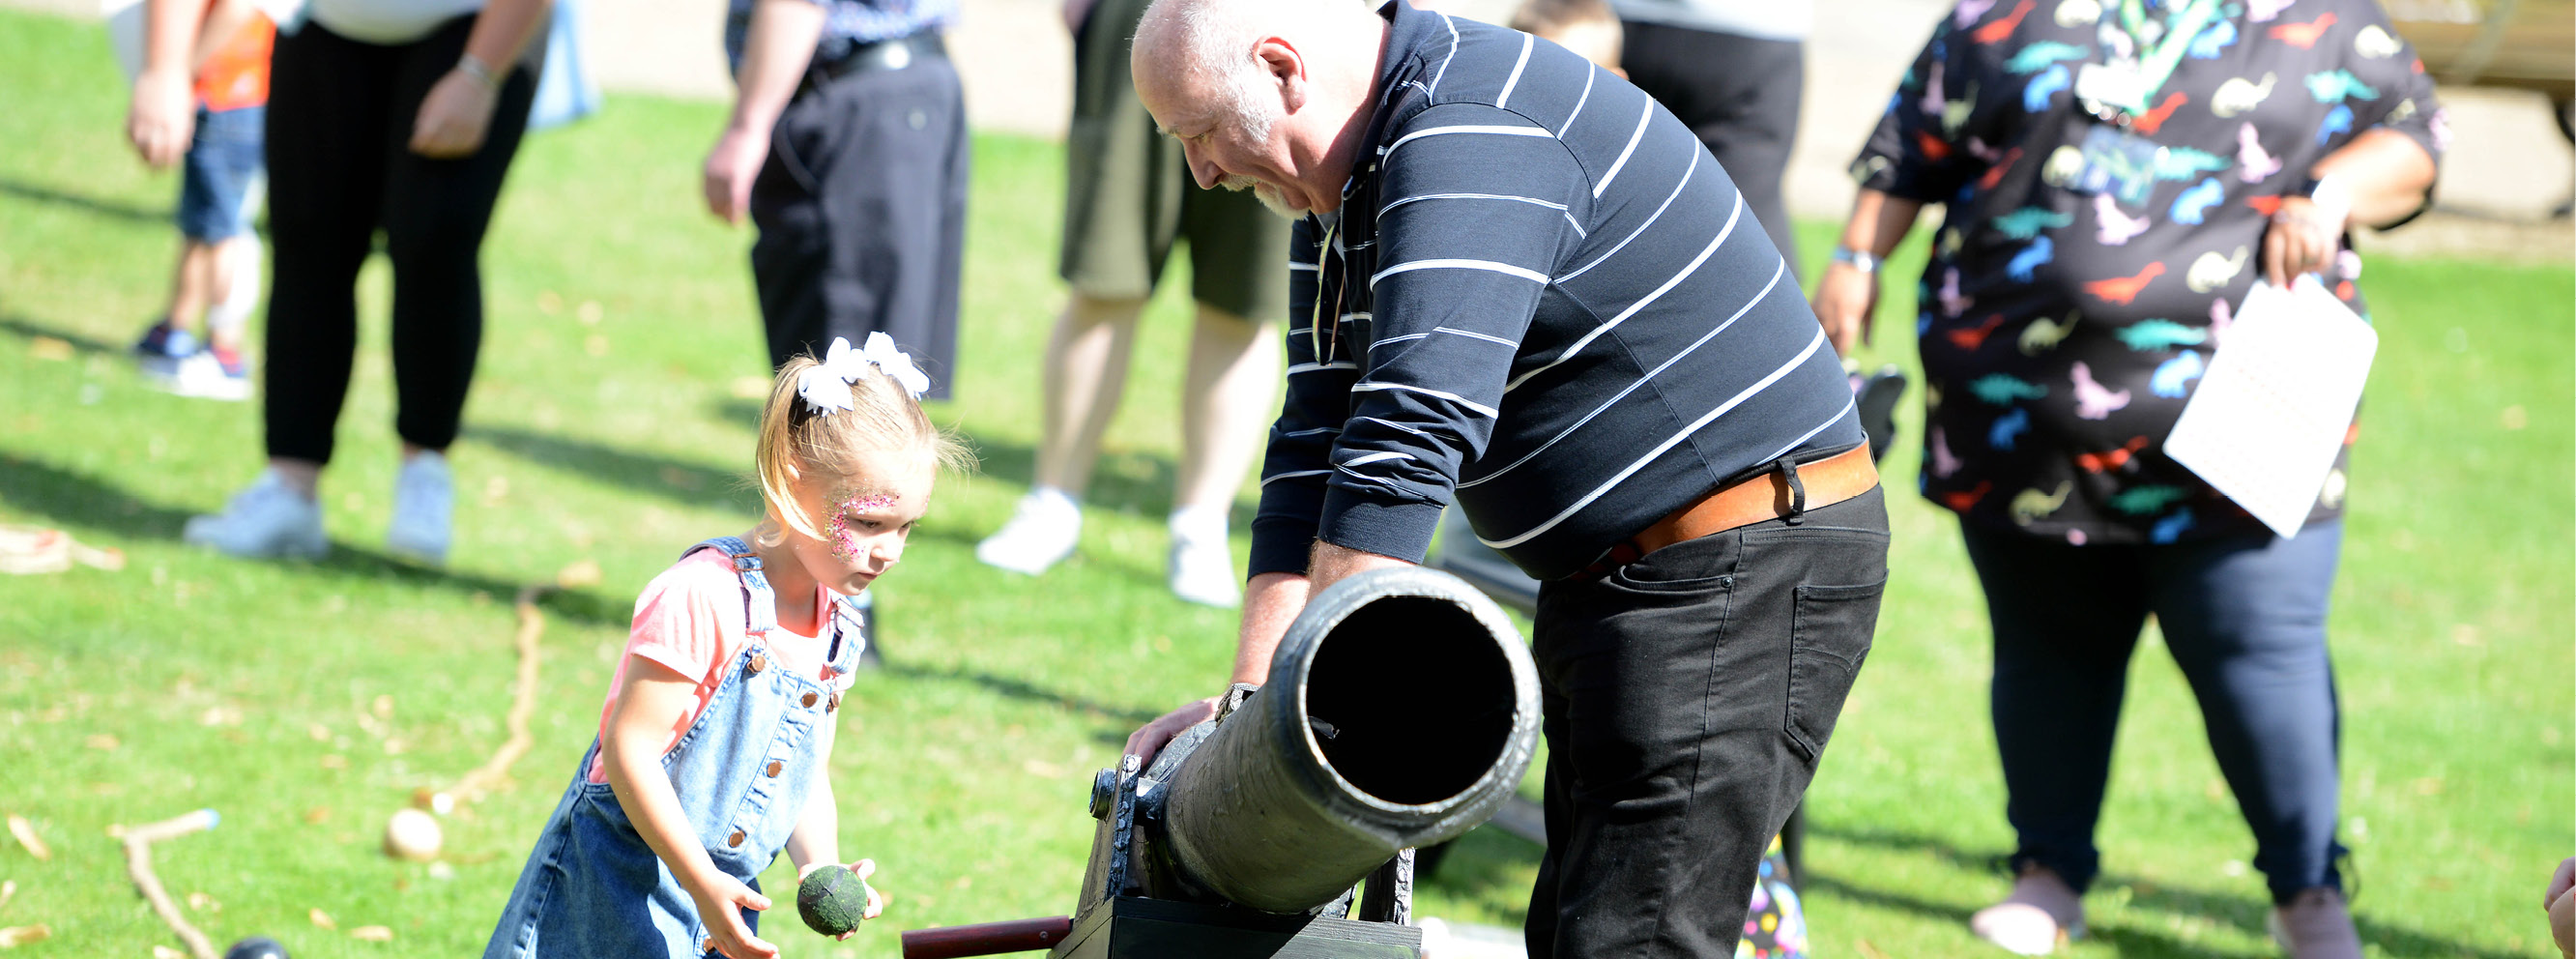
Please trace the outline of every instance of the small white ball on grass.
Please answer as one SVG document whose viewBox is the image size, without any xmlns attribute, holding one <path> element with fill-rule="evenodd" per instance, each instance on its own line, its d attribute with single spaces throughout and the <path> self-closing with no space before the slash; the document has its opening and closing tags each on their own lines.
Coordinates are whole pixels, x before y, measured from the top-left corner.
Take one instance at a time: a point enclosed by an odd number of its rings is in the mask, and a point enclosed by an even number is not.
<svg viewBox="0 0 2576 959">
<path fill-rule="evenodd" d="M 388 821 L 383 840 L 384 853 L 394 858 L 417 861 L 425 861 L 435 858 L 441 846 L 442 838 L 440 826 L 430 813 L 418 809 L 406 808 L 395 812 Z"/>
</svg>

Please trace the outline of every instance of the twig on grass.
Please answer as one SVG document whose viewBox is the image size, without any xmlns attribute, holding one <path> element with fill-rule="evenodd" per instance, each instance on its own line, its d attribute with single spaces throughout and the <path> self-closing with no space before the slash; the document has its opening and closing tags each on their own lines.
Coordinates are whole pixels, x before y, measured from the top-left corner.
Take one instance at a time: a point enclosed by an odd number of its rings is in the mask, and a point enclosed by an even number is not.
<svg viewBox="0 0 2576 959">
<path fill-rule="evenodd" d="M 219 959 L 219 955 L 205 935 L 190 924 L 152 870 L 150 846 L 153 842 L 175 838 L 215 827 L 219 817 L 212 809 L 200 809 L 168 820 L 134 827 L 112 826 L 110 836 L 121 840 L 129 876 L 153 909 L 187 946 L 195 959 Z"/>
</svg>

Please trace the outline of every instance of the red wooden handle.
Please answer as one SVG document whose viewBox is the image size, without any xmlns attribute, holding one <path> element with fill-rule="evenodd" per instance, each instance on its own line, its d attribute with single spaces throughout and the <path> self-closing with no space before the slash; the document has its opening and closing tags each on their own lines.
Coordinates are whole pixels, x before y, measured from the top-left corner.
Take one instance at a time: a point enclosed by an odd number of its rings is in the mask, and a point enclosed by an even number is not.
<svg viewBox="0 0 2576 959">
<path fill-rule="evenodd" d="M 1073 928 L 1071 916 L 1053 917 L 905 931 L 901 934 L 903 959 L 944 959 L 1052 949 L 1063 942 Z"/>
</svg>

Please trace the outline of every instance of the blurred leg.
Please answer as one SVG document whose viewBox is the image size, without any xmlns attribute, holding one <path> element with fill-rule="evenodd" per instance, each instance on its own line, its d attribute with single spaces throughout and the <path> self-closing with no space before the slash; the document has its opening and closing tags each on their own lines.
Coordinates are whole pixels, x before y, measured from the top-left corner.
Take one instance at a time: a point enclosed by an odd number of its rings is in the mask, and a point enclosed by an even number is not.
<svg viewBox="0 0 2576 959">
<path fill-rule="evenodd" d="M 2256 867 L 2265 873 L 2276 903 L 2285 903 L 2305 888 L 2342 888 L 2334 860 L 2344 851 L 2334 841 L 2339 799 L 2339 713 L 2324 625 L 2343 532 L 2340 520 L 2309 525 L 2295 540 L 2265 535 L 2158 548 L 2153 555 L 2154 605 L 2167 642 L 2200 702 L 2213 752 L 2257 841 Z"/>
<path fill-rule="evenodd" d="M 2031 862 L 2049 868 L 2080 893 L 2099 869 L 2093 833 L 2102 803 L 2130 656 L 2148 608 L 2136 550 L 2117 546 L 2080 547 L 2022 534 L 1962 526 L 1965 543 L 1986 595 L 1994 638 L 1991 713 L 2008 793 L 2007 818 L 2018 834 L 2015 868 Z"/>
<path fill-rule="evenodd" d="M 382 188 L 384 130 L 389 124 L 392 71 L 383 50 L 339 37 L 317 23 L 276 40 L 265 142 L 271 181 L 271 240 L 274 269 L 267 338 L 264 403 L 267 448 L 273 464 L 309 494 L 314 472 L 332 456 L 336 419 L 345 399 L 356 340 L 355 278 L 371 249 Z"/>
<path fill-rule="evenodd" d="M 1233 498 L 1255 456 L 1265 445 L 1265 427 L 1277 414 L 1281 364 L 1276 343 L 1281 332 L 1277 323 L 1257 323 L 1202 303 L 1195 320 L 1182 399 L 1182 451 L 1175 507 L 1224 510 Z"/>
<path fill-rule="evenodd" d="M 534 78 L 525 68 L 511 68 L 504 77 L 484 144 L 476 153 L 457 159 L 430 159 L 409 151 L 410 122 L 390 124 L 380 144 L 387 172 L 383 200 L 387 252 L 393 266 L 392 357 L 399 399 L 396 427 L 401 439 L 419 449 L 442 450 L 454 440 L 478 356 L 483 314 L 478 252 L 506 173 L 516 151 L 533 96 Z M 454 20 L 429 37 L 404 49 L 392 116 L 411 118 L 432 86 L 454 65 L 473 23 L 471 17 Z"/>
<path fill-rule="evenodd" d="M 1077 500 L 1085 493 L 1106 429 L 1121 399 L 1144 299 L 1104 299 L 1073 293 L 1051 336 L 1043 362 L 1043 434 L 1036 454 L 1035 486 L 1059 489 Z"/>
</svg>

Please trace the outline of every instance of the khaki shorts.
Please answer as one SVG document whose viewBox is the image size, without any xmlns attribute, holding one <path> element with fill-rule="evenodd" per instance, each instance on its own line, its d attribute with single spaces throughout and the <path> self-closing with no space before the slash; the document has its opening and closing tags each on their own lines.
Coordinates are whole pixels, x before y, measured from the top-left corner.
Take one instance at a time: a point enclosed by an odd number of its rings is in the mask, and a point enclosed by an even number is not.
<svg viewBox="0 0 2576 959">
<path fill-rule="evenodd" d="M 1180 142 L 1156 133 L 1152 119 L 1133 94 L 1128 46 L 1149 0 L 1099 0 L 1076 40 L 1075 104 L 1068 139 L 1068 190 L 1060 275 L 1081 294 L 1107 300 L 1149 297 L 1177 240 L 1189 242 L 1194 299 L 1209 307 L 1259 322 L 1284 317 L 1287 298 L 1287 260 L 1291 223 L 1267 211 L 1251 193 L 1199 189 L 1191 180 Z"/>
</svg>

